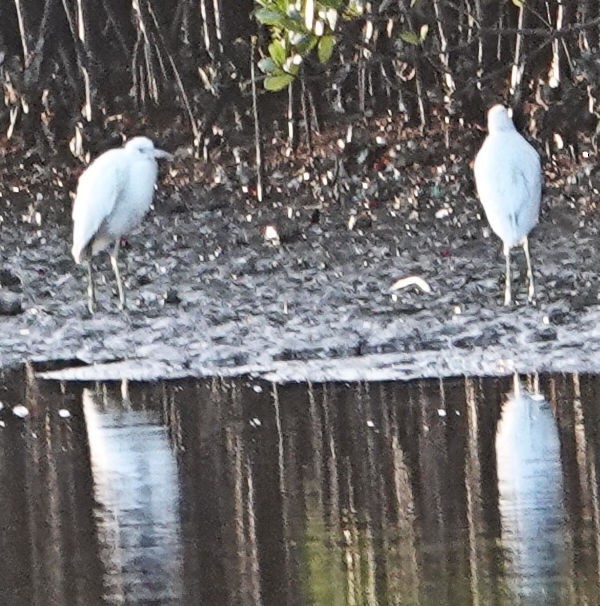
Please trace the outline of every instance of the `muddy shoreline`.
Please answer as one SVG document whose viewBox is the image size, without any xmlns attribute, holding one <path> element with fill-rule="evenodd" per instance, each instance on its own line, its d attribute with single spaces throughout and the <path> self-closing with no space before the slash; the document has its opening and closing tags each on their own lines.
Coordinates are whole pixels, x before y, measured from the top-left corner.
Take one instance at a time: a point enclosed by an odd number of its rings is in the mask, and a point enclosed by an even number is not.
<svg viewBox="0 0 600 606">
<path fill-rule="evenodd" d="M 502 307 L 503 263 L 500 243 L 487 227 L 474 193 L 468 162 L 457 159 L 443 164 L 412 163 L 409 170 L 398 170 L 398 163 L 376 164 L 350 176 L 337 201 L 314 193 L 309 186 L 330 171 L 331 162 L 309 173 L 271 168 L 271 195 L 258 205 L 237 182 L 174 187 L 167 176 L 152 210 L 139 230 L 130 236 L 123 257 L 130 307 L 125 313 L 117 311 L 114 282 L 106 254 L 96 259 L 103 276 L 98 285 L 99 311 L 92 318 L 85 309 L 85 271 L 70 258 L 69 203 L 38 205 L 36 221 L 13 211 L 0 225 L 0 263 L 4 290 L 22 295 L 24 313 L 0 317 L 0 367 L 60 360 L 88 364 L 52 376 L 56 378 L 158 378 L 250 373 L 281 381 L 305 380 L 398 379 L 439 376 L 504 374 L 514 371 L 600 371 L 599 222 L 585 172 L 548 175 L 541 220 L 530 239 L 538 294 L 537 306 L 527 306 L 523 258 L 518 251 L 514 257 L 516 306 Z M 390 287 L 399 277 L 418 275 L 431 286 L 431 294 L 413 287 L 391 294 Z M 265 226 L 275 227 L 281 242 L 265 240 Z"/>
</svg>

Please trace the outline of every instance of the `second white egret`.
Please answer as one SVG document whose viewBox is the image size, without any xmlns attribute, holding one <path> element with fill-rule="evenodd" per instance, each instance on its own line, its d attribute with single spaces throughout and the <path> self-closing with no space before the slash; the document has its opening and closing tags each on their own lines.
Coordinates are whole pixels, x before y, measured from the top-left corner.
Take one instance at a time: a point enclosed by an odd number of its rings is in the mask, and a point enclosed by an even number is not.
<svg viewBox="0 0 600 606">
<path fill-rule="evenodd" d="M 72 215 L 73 221 L 73 239 L 72 254 L 77 264 L 87 260 L 88 268 L 88 309 L 93 313 L 96 301 L 92 267 L 92 257 L 114 243 L 110 253 L 111 264 L 116 278 L 121 309 L 126 306 L 126 296 L 117 261 L 121 237 L 137 226 L 151 205 L 158 173 L 157 159 L 172 159 L 171 154 L 156 148 L 151 140 L 145 137 L 135 137 L 128 141 L 124 147 L 107 151 L 94 160 L 80 177 Z"/>
<path fill-rule="evenodd" d="M 528 235 L 538 221 L 541 198 L 542 182 L 542 172 L 539 154 L 516 129 L 507 109 L 501 105 L 495 105 L 488 111 L 488 135 L 475 159 L 474 170 L 477 190 L 491 228 L 503 241 L 506 264 L 505 293 L 504 304 L 511 305 L 510 249 L 521 244 L 526 255 L 528 282 L 528 301 L 533 303 L 535 296 L 533 274 L 528 244 Z"/>
</svg>

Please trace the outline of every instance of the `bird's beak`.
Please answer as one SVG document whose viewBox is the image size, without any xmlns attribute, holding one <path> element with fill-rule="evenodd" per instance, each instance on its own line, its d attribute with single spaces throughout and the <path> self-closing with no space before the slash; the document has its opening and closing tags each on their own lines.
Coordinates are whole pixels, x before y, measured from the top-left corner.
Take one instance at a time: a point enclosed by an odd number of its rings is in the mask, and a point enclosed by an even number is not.
<svg viewBox="0 0 600 606">
<path fill-rule="evenodd" d="M 157 159 L 165 159 L 171 161 L 174 159 L 173 155 L 163 150 L 159 149 L 155 149 L 154 152 L 154 157 Z"/>
</svg>

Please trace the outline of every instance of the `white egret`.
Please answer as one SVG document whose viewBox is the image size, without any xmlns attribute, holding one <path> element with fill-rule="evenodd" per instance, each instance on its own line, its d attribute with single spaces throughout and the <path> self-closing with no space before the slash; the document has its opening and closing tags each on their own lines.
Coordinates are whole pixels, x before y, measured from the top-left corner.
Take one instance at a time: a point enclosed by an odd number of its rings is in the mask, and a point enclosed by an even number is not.
<svg viewBox="0 0 600 606">
<path fill-rule="evenodd" d="M 506 108 L 501 105 L 495 105 L 488 112 L 488 135 L 475 159 L 474 170 L 477 190 L 491 228 L 503 241 L 506 262 L 505 305 L 511 305 L 510 251 L 514 246 L 522 245 L 526 258 L 529 287 L 528 292 L 528 301 L 533 302 L 535 295 L 534 281 L 528 244 L 528 235 L 538 221 L 541 197 L 542 177 L 540 158 L 536 150 L 518 133 Z"/>
<path fill-rule="evenodd" d="M 88 307 L 92 314 L 95 307 L 95 291 L 92 268 L 92 256 L 115 243 L 109 254 L 116 279 L 121 309 L 125 307 L 126 297 L 117 262 L 120 238 L 138 225 L 151 205 L 158 172 L 157 159 L 172 159 L 171 154 L 156 148 L 151 140 L 145 137 L 135 137 L 128 141 L 124 147 L 107 151 L 94 160 L 80 177 L 72 215 L 73 221 L 73 241 L 72 254 L 77 264 L 87 260 L 88 270 Z"/>
</svg>

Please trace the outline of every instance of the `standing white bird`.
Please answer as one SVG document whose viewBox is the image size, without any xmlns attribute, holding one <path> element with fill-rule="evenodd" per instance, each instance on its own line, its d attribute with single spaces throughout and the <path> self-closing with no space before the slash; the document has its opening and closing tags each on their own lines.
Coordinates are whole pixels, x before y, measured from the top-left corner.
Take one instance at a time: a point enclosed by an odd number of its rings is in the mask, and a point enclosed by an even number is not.
<svg viewBox="0 0 600 606">
<path fill-rule="evenodd" d="M 539 154 L 517 131 L 506 108 L 501 105 L 495 105 L 488 112 L 488 135 L 475 159 L 474 170 L 477 190 L 491 228 L 503 240 L 506 262 L 505 305 L 511 304 L 510 249 L 521 244 L 527 260 L 528 290 L 528 301 L 533 302 L 535 295 L 534 281 L 528 244 L 528 235 L 538 221 L 542 186 L 542 172 Z"/>
<path fill-rule="evenodd" d="M 138 225 L 151 205 L 158 173 L 157 159 L 172 159 L 171 153 L 155 148 L 151 140 L 145 137 L 135 137 L 128 141 L 124 147 L 107 151 L 94 160 L 80 177 L 72 213 L 73 223 L 73 239 L 72 254 L 77 264 L 87 260 L 88 270 L 88 309 L 93 313 L 96 301 L 92 267 L 92 257 L 114 243 L 110 253 L 111 264 L 116 278 L 121 309 L 126 306 L 126 297 L 117 262 L 120 238 Z"/>
</svg>

